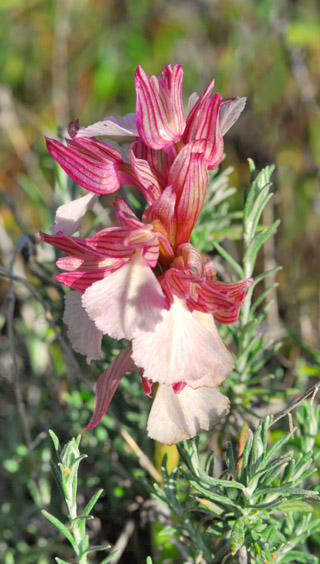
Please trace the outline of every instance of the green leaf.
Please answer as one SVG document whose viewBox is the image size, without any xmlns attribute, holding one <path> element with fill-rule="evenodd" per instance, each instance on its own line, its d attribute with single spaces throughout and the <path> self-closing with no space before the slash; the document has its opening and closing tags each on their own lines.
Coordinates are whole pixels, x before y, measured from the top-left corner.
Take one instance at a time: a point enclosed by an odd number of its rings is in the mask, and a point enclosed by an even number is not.
<svg viewBox="0 0 320 564">
<path fill-rule="evenodd" d="M 213 244 L 216 249 L 222 257 L 223 258 L 230 264 L 235 271 L 239 274 L 240 278 L 244 278 L 244 272 L 242 268 L 233 258 L 219 243 L 215 242 L 213 242 Z"/>
<path fill-rule="evenodd" d="M 91 520 L 94 518 L 92 515 L 80 515 L 70 520 L 70 527 L 72 527 L 72 529 L 75 525 L 79 525 L 86 522 L 86 521 Z"/>
<path fill-rule="evenodd" d="M 276 220 L 270 227 L 263 229 L 263 231 L 257 234 L 250 242 L 245 252 L 244 258 L 243 260 L 244 264 L 250 265 L 251 273 L 253 270 L 257 254 L 263 244 L 277 229 L 280 223 L 280 220 Z"/>
<path fill-rule="evenodd" d="M 308 503 L 302 500 L 288 500 L 280 505 L 281 510 L 285 511 L 302 512 L 308 512 L 308 513 L 312 512 L 312 506 Z"/>
<path fill-rule="evenodd" d="M 112 560 L 114 556 L 118 553 L 118 550 L 117 550 L 113 552 L 109 555 L 102 561 L 101 560 L 100 564 L 106 564 Z"/>
<path fill-rule="evenodd" d="M 57 563 L 58 564 L 72 564 L 58 557 L 55 557 L 55 559 Z"/>
<path fill-rule="evenodd" d="M 100 489 L 94 494 L 86 506 L 83 512 L 83 514 L 84 516 L 89 515 L 90 512 L 103 492 L 103 489 Z"/>
<path fill-rule="evenodd" d="M 282 268 L 281 266 L 277 266 L 273 268 L 266 271 L 255 277 L 253 283 L 253 287 L 254 287 L 260 282 L 264 279 L 271 274 L 279 271 L 283 269 Z"/>
<path fill-rule="evenodd" d="M 275 455 L 278 450 L 282 449 L 283 446 L 289 441 L 291 437 L 289 433 L 286 433 L 281 437 L 272 445 L 271 446 L 266 453 L 261 462 L 259 469 L 263 468 L 267 467 L 266 466 L 272 459 Z"/>
<path fill-rule="evenodd" d="M 221 504 L 223 506 L 230 507 L 234 510 L 237 506 L 237 505 L 233 503 L 231 499 L 223 495 L 217 494 L 215 493 L 211 490 L 204 487 L 200 484 L 194 480 L 190 480 L 189 482 L 191 487 L 193 487 L 196 491 L 200 493 L 206 498 Z"/>
<path fill-rule="evenodd" d="M 232 529 L 231 536 L 231 545 L 232 553 L 234 556 L 237 552 L 242 546 L 244 542 L 245 538 L 245 520 L 242 516 L 241 518 L 237 519 Z"/>
<path fill-rule="evenodd" d="M 97 546 L 92 546 L 88 548 L 81 553 L 81 555 L 88 553 L 92 551 L 102 551 L 109 550 L 111 547 L 111 545 L 95 545 Z"/>
<path fill-rule="evenodd" d="M 76 550 L 76 544 L 74 539 L 72 535 L 64 524 L 58 519 L 49 513 L 45 510 L 41 510 L 42 514 L 61 532 L 62 532 L 67 539 L 75 550 Z"/>
<path fill-rule="evenodd" d="M 276 282 L 268 287 L 255 301 L 251 306 L 250 314 L 253 314 L 256 309 L 263 301 L 274 289 L 278 287 L 278 283 Z"/>
<path fill-rule="evenodd" d="M 292 550 L 280 558 L 279 563 L 279 564 L 283 564 L 287 563 L 292 564 L 293 562 L 305 564 L 318 564 L 319 562 L 318 557 L 312 555 L 307 553 L 294 550 Z"/>
<path fill-rule="evenodd" d="M 55 449 L 57 453 L 58 454 L 59 454 L 60 446 L 59 440 L 55 433 L 51 430 L 47 431 L 49 432 L 51 438 L 54 445 Z"/>
</svg>

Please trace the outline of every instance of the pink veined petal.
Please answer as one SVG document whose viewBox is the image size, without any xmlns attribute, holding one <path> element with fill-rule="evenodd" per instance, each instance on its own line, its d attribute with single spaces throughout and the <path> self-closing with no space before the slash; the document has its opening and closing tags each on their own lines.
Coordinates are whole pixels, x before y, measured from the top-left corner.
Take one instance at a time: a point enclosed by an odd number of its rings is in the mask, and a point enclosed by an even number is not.
<svg viewBox="0 0 320 564">
<path fill-rule="evenodd" d="M 107 370 L 100 375 L 97 384 L 95 398 L 95 405 L 92 419 L 86 427 L 86 429 L 92 429 L 99 423 L 105 414 L 116 391 L 119 385 L 121 380 L 127 372 L 133 370 L 134 366 L 131 359 L 131 348 L 130 346 L 120 352 L 118 356 L 111 362 Z"/>
<path fill-rule="evenodd" d="M 157 237 L 153 230 L 147 227 L 134 230 L 126 237 L 125 243 L 132 249 L 143 249 L 142 255 L 144 259 L 150 267 L 155 268 L 157 264 L 159 256 L 159 242 Z"/>
<path fill-rule="evenodd" d="M 226 294 L 222 293 L 217 290 L 210 288 L 204 283 L 198 285 L 197 290 L 197 297 L 195 301 L 196 302 L 192 302 L 192 306 L 197 310 L 202 311 L 208 313 L 213 313 L 233 310 L 236 304 L 234 300 Z"/>
<path fill-rule="evenodd" d="M 87 240 L 80 238 L 67 236 L 60 231 L 54 235 L 50 235 L 42 232 L 40 232 L 41 239 L 45 242 L 54 246 L 67 253 L 67 254 L 78 255 L 90 253 L 96 253 L 99 257 L 100 253 L 96 251 L 88 245 Z"/>
<path fill-rule="evenodd" d="M 195 101 L 196 92 L 192 95 L 193 97 L 192 101 L 193 105 L 187 118 L 185 129 L 183 135 L 183 139 L 184 143 L 188 143 L 199 137 L 196 136 L 197 134 L 199 123 L 203 122 L 204 114 L 207 104 L 207 102 L 213 90 L 215 81 L 214 78 L 209 84 L 201 96 Z"/>
<path fill-rule="evenodd" d="M 183 243 L 177 250 L 177 254 L 181 254 L 185 264 L 186 268 L 191 269 L 199 276 L 202 276 L 203 266 L 202 259 L 200 254 L 191 243 Z"/>
<path fill-rule="evenodd" d="M 137 158 L 148 162 L 153 170 L 156 171 L 160 184 L 164 187 L 169 183 L 167 182 L 169 170 L 173 162 L 173 158 L 170 157 L 165 151 L 161 150 L 154 150 L 144 144 L 142 140 L 138 139 L 134 144 L 134 153 Z"/>
<path fill-rule="evenodd" d="M 213 280 L 215 278 L 216 274 L 216 268 L 214 264 L 211 260 L 207 259 L 204 265 L 204 274 L 205 278 L 209 280 Z"/>
<path fill-rule="evenodd" d="M 220 109 L 220 126 L 223 137 L 227 132 L 234 124 L 238 119 L 244 108 L 246 104 L 246 97 L 241 98 L 237 97 L 235 98 L 231 98 L 227 100 L 222 101 Z"/>
<path fill-rule="evenodd" d="M 135 74 L 136 102 L 136 118 L 139 135 L 143 142 L 149 147 L 156 150 L 161 149 L 180 137 L 184 129 L 185 119 L 182 101 L 182 91 L 183 71 L 181 65 L 176 65 L 172 70 L 170 64 L 162 71 L 162 76 L 158 77 L 153 76 L 150 78 L 144 70 L 139 65 Z"/>
<path fill-rule="evenodd" d="M 134 113 L 130 113 L 118 119 L 117 117 L 110 116 L 101 121 L 86 127 L 80 127 L 76 133 L 76 137 L 81 137 L 118 136 L 133 136 L 137 137 L 138 133 L 136 123 L 136 118 Z"/>
<path fill-rule="evenodd" d="M 82 221 L 87 211 L 92 209 L 98 197 L 96 194 L 88 194 L 84 196 L 61 206 L 57 210 L 55 218 L 55 225 L 50 228 L 51 233 L 54 235 L 60 231 L 69 236 L 73 234 L 80 229 Z"/>
<path fill-rule="evenodd" d="M 170 309 L 163 312 L 163 320 L 157 324 L 152 332 L 141 332 L 137 333 L 133 342 L 133 352 L 132 357 L 137 366 L 144 369 L 144 376 L 152 381 L 170 386 L 183 380 L 197 387 L 197 382 L 206 377 L 211 377 L 211 386 L 219 385 L 225 377 L 215 368 L 221 364 L 217 350 L 217 339 L 193 315 L 188 309 L 184 301 L 175 297 Z"/>
<path fill-rule="evenodd" d="M 216 389 L 203 387 L 195 390 L 187 386 L 177 395 L 171 387 L 160 385 L 158 389 L 149 415 L 147 428 L 149 437 L 162 443 L 170 445 L 193 437 L 202 430 L 208 430 L 228 413 L 229 403 L 229 399 Z"/>
<path fill-rule="evenodd" d="M 160 183 L 156 173 L 152 168 L 148 162 L 142 159 L 137 158 L 134 153 L 134 143 L 130 150 L 130 160 L 132 168 L 137 177 L 139 181 L 140 186 L 139 186 L 145 197 L 149 205 L 160 196 L 162 191 L 162 187 Z"/>
<path fill-rule="evenodd" d="M 131 234 L 132 230 L 131 227 L 121 226 L 119 227 L 113 227 L 102 230 L 87 240 L 92 250 L 98 253 L 104 257 L 108 256 L 109 257 L 119 258 L 123 259 L 131 257 L 134 249 L 130 248 L 125 242 L 127 237 Z M 145 227 L 142 223 L 138 222 L 139 228 L 142 226 Z"/>
<path fill-rule="evenodd" d="M 121 225 L 125 225 L 128 227 L 134 228 L 141 223 L 133 211 L 124 199 L 116 197 L 113 205 L 116 215 L 118 219 L 118 223 Z"/>
<path fill-rule="evenodd" d="M 118 176 L 118 170 L 122 160 L 121 155 L 114 149 L 94 139 L 87 138 L 83 138 L 67 140 L 68 145 L 67 147 L 58 141 L 50 139 L 46 139 L 47 143 L 47 147 L 52 156 L 69 176 L 82 187 L 94 193 L 112 193 L 119 189 L 121 185 Z"/>
<path fill-rule="evenodd" d="M 221 98 L 220 94 L 215 94 L 213 97 L 207 100 L 206 107 L 202 109 L 202 118 L 199 122 L 196 130 L 194 139 L 191 143 L 193 151 L 202 153 L 205 160 L 210 170 L 216 168 L 220 163 L 223 156 L 224 148 L 223 138 L 220 126 L 219 113 L 221 102 Z"/>
<path fill-rule="evenodd" d="M 159 219 L 167 232 L 170 243 L 173 243 L 175 233 L 176 223 L 175 205 L 176 203 L 176 194 L 172 191 L 172 187 L 168 185 L 157 200 L 154 201 L 146 210 L 143 215 L 143 220 L 144 220 L 150 223 L 155 220 Z"/>
<path fill-rule="evenodd" d="M 56 263 L 58 267 L 64 270 L 69 271 L 82 270 L 80 271 L 87 272 L 94 271 L 103 269 L 109 269 L 114 270 L 118 268 L 124 264 L 124 260 L 114 257 L 100 257 L 94 254 L 87 254 L 85 255 L 70 255 L 66 257 L 59 258 Z"/>
<path fill-rule="evenodd" d="M 173 190 L 177 195 L 176 212 L 177 222 L 176 245 L 188 242 L 192 231 L 202 208 L 209 180 L 207 170 L 207 166 L 202 155 L 197 153 L 193 153 L 191 145 L 186 145 L 180 152 L 173 164 L 170 170 L 169 181 L 172 186 Z"/>
<path fill-rule="evenodd" d="M 101 343 L 102 339 L 102 333 L 96 327 L 83 308 L 81 302 L 81 293 L 76 291 L 69 291 L 65 297 L 65 308 L 63 318 L 64 323 L 68 326 L 68 336 L 72 344 L 73 349 L 77 352 L 87 357 L 87 363 L 90 364 L 92 360 L 102 359 Z"/>
<path fill-rule="evenodd" d="M 61 283 L 68 287 L 83 293 L 89 287 L 96 282 L 101 280 L 110 275 L 114 270 L 106 270 L 102 270 L 86 271 L 79 271 L 60 273 L 56 275 L 56 280 Z"/>
<path fill-rule="evenodd" d="M 212 280 L 208 280 L 199 286 L 197 302 L 192 304 L 194 308 L 204 312 L 213 314 L 215 319 L 223 323 L 232 323 L 237 320 L 241 306 L 246 294 L 247 290 L 253 283 L 252 279 L 248 279 L 232 283 L 228 283 Z"/>
<path fill-rule="evenodd" d="M 182 269 L 176 268 L 173 266 L 167 270 L 161 278 L 161 285 L 166 296 L 168 296 L 170 303 L 172 303 L 174 295 L 184 300 L 188 301 L 193 294 L 191 289 L 193 285 L 200 283 L 202 280 L 191 271 L 187 269 Z"/>
<path fill-rule="evenodd" d="M 184 143 L 192 143 L 194 151 L 203 153 L 205 159 L 210 169 L 216 168 L 222 159 L 224 147 L 219 118 L 219 113 L 221 105 L 221 97 L 219 93 L 210 98 L 214 85 L 214 79 L 210 83 L 199 99 L 195 102 L 188 116 L 184 133 L 182 138 Z"/>
<path fill-rule="evenodd" d="M 84 292 L 82 303 L 89 316 L 95 323 L 98 329 L 116 339 L 132 339 L 137 332 L 152 331 L 157 323 L 161 321 L 166 302 L 160 285 L 147 263 L 137 252 L 125 265 L 102 280 L 94 284 Z"/>
</svg>

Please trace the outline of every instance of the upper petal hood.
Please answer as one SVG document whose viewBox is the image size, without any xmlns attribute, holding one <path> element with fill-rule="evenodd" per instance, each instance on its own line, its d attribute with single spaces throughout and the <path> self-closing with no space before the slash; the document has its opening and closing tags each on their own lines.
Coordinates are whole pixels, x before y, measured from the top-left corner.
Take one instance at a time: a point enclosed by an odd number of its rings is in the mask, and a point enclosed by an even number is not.
<svg viewBox="0 0 320 564">
<path fill-rule="evenodd" d="M 170 64 L 162 71 L 162 76 L 158 77 L 153 76 L 150 78 L 144 70 L 139 65 L 135 75 L 136 101 L 136 116 L 138 132 L 140 137 L 145 144 L 152 149 L 162 149 L 180 137 L 184 129 L 185 123 L 185 119 L 182 101 L 182 91 L 183 71 L 181 65 L 176 65 L 172 70 Z"/>
</svg>

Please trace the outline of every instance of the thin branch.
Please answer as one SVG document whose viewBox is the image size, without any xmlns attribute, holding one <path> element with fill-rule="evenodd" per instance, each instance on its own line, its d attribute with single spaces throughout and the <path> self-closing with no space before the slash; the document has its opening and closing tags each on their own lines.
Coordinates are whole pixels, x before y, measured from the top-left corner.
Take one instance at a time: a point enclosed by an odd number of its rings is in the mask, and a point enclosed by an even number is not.
<svg viewBox="0 0 320 564">
<path fill-rule="evenodd" d="M 110 560 L 110 564 L 114 564 L 118 563 L 129 541 L 129 540 L 133 533 L 135 528 L 135 521 L 131 519 L 127 521 L 127 522 L 123 530 L 115 544 L 112 548 L 112 550 L 117 551 L 114 557 Z"/>
<path fill-rule="evenodd" d="M 289 406 L 275 417 L 272 422 L 272 426 L 274 424 L 284 417 L 287 416 L 306 399 L 311 395 L 311 399 L 310 403 L 311 405 L 314 399 L 314 398 L 318 391 L 320 387 L 320 380 L 319 380 L 314 384 L 301 396 L 297 399 Z"/>
<path fill-rule="evenodd" d="M 142 450 L 133 438 L 123 426 L 112 411 L 113 410 L 108 410 L 109 414 L 111 414 L 116 424 L 116 428 L 138 458 L 141 466 L 146 469 L 151 476 L 159 483 L 162 484 L 162 477 L 146 454 Z"/>
</svg>

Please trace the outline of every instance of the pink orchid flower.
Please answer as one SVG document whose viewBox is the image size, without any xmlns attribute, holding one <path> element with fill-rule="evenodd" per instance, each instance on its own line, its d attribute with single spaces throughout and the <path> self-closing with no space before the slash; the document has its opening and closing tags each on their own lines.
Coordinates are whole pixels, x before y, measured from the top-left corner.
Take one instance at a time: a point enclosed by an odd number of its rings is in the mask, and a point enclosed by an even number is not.
<svg viewBox="0 0 320 564">
<path fill-rule="evenodd" d="M 150 77 L 139 66 L 135 78 L 137 99 L 136 112 L 119 119 L 112 117 L 86 128 L 80 128 L 77 122 L 70 126 L 67 146 L 55 140 L 47 140 L 49 151 L 71 178 L 91 193 L 58 209 L 51 235 L 42 234 L 43 240 L 65 252 L 67 256 L 58 259 L 57 266 L 64 271 L 57 275 L 57 280 L 73 290 L 66 295 L 64 321 L 68 327 L 68 334 L 75 350 L 85 355 L 88 362 L 102 357 L 101 342 L 104 334 L 116 339 L 128 339 L 132 343 L 112 361 L 98 381 L 94 414 L 87 428 L 93 428 L 102 418 L 123 376 L 133 370 L 140 370 L 145 394 L 154 397 L 148 423 L 149 436 L 169 445 L 193 436 L 203 429 L 209 429 L 228 410 L 228 399 L 216 389 L 233 369 L 233 359 L 219 335 L 214 322 L 234 323 L 252 279 L 229 283 L 215 281 L 215 267 L 209 259 L 203 263 L 202 257 L 189 242 L 192 231 L 202 208 L 208 184 L 208 170 L 217 167 L 223 155 L 223 136 L 239 116 L 244 106 L 244 99 L 232 99 L 222 102 L 219 93 L 212 96 L 213 80 L 200 97 L 193 93 L 189 101 L 189 115 L 185 118 L 182 101 L 183 68 L 168 65 L 159 77 Z M 94 204 L 99 194 L 115 192 L 123 183 L 136 185 L 145 197 L 147 206 L 140 221 L 123 199 L 115 199 L 117 225 L 100 231 L 91 237 L 85 238 L 70 236 L 78 229 L 85 214 Z M 103 136 L 134 137 L 127 152 L 114 141 L 103 142 L 93 138 Z"/>
<path fill-rule="evenodd" d="M 100 378 L 97 388 L 95 409 L 89 428 L 95 426 L 102 418 L 123 376 L 135 367 L 140 369 L 144 384 L 149 386 L 147 394 L 151 393 L 153 383 L 159 385 L 149 417 L 148 430 L 150 436 L 168 444 L 193 436 L 201 429 L 208 429 L 227 407 L 229 401 L 216 390 L 233 368 L 233 358 L 222 342 L 214 323 L 214 319 L 228 324 L 236 319 L 247 289 L 252 284 L 251 279 L 230 284 L 214 281 L 215 271 L 212 261 L 207 260 L 204 265 L 200 255 L 190 243 L 180 244 L 174 252 L 172 244 L 176 200 L 172 195 L 171 189 L 167 188 L 159 199 L 146 210 L 140 222 L 123 200 L 117 200 L 115 206 L 119 226 L 105 229 L 86 239 L 71 237 L 59 232 L 55 235 L 42 234 L 43 240 L 63 250 L 68 256 L 58 259 L 57 266 L 67 271 L 57 275 L 57 280 L 74 290 L 67 295 L 64 320 L 68 326 L 68 333 L 76 351 L 86 355 L 88 362 L 101 356 L 101 341 L 103 333 L 117 339 L 125 338 L 131 341 L 130 354 L 123 351 Z M 171 419 L 159 430 L 155 422 L 159 412 L 172 411 Z M 178 415 L 183 407 L 193 403 L 197 408 L 194 414 L 185 419 Z M 199 409 L 205 402 L 205 389 L 209 395 L 205 411 Z"/>
</svg>

